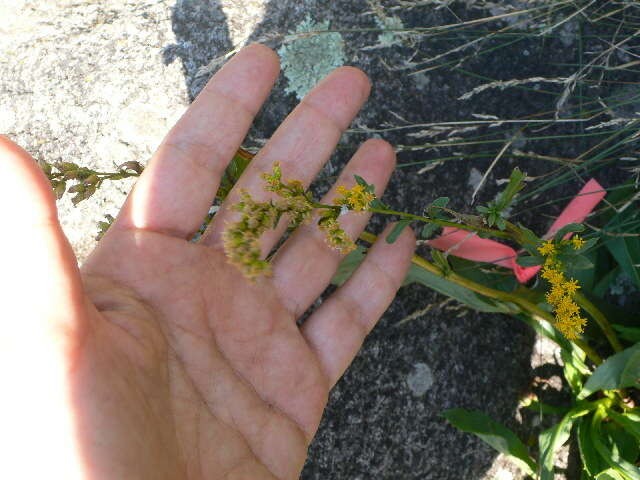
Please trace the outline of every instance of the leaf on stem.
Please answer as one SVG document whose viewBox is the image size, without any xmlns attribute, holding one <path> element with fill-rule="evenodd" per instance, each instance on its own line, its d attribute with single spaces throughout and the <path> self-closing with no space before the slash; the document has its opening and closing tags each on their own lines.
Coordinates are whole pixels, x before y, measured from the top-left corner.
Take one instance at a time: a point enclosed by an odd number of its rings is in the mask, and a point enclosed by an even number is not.
<svg viewBox="0 0 640 480">
<path fill-rule="evenodd" d="M 584 387 L 578 395 L 577 399 L 583 399 L 595 392 L 599 390 L 611 390 L 625 388 L 634 386 L 636 387 L 640 386 L 640 344 L 637 344 L 625 350 L 610 357 L 597 368 L 588 380 Z"/>
<path fill-rule="evenodd" d="M 508 456 L 524 469 L 526 474 L 533 475 L 537 468 L 536 464 L 529 454 L 523 442 L 509 429 L 501 424 L 496 422 L 486 415 L 480 412 L 461 409 L 452 409 L 444 411 L 443 415 L 453 426 L 465 432 L 472 433 L 499 452 Z"/>
<path fill-rule="evenodd" d="M 564 226 L 557 231 L 554 235 L 554 240 L 557 242 L 561 241 L 567 234 L 572 233 L 581 232 L 585 230 L 584 224 L 579 223 L 571 223 Z"/>
<path fill-rule="evenodd" d="M 386 236 L 386 242 L 390 244 L 394 243 L 402 232 L 411 222 L 411 220 L 399 220 L 394 227 L 390 233 Z"/>
</svg>

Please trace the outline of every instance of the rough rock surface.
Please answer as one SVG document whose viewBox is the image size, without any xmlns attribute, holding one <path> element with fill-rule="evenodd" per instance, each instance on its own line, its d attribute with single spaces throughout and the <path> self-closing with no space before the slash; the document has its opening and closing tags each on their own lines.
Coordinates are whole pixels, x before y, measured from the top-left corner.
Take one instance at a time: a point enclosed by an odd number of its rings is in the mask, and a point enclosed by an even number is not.
<svg viewBox="0 0 640 480">
<path fill-rule="evenodd" d="M 49 161 L 66 160 L 106 170 L 127 160 L 146 161 L 164 133 L 206 82 L 202 67 L 249 39 L 264 39 L 276 49 L 282 37 L 272 34 L 292 32 L 307 16 L 336 25 L 367 27 L 399 21 L 362 14 L 369 8 L 365 1 L 265 0 L 111 0 L 70 2 L 66 0 L 0 0 L 0 128 L 35 156 Z M 457 407 L 481 410 L 517 429 L 515 414 L 518 395 L 529 385 L 534 335 L 513 318 L 462 311 L 451 304 L 435 307 L 411 321 L 398 325 L 406 316 L 444 299 L 418 285 L 404 288 L 334 392 L 302 477 L 306 479 L 445 479 L 520 478 L 516 471 L 477 438 L 457 432 L 439 416 L 443 409 Z M 354 125 L 374 127 L 394 119 L 393 111 L 410 121 L 450 120 L 455 97 L 469 89 L 470 79 L 453 81 L 441 73 L 402 79 L 387 67 L 398 63 L 407 50 L 399 37 L 346 34 L 347 62 L 363 68 L 374 80 L 371 100 Z M 470 165 L 456 164 L 419 175 L 416 169 L 400 169 L 389 189 L 388 200 L 396 207 L 419 212 L 424 203 L 440 195 L 456 193 L 456 207 L 468 200 Z M 65 199 L 59 205 L 63 226 L 81 259 L 93 248 L 96 222 L 106 213 L 116 212 L 132 182 L 117 182 L 102 189 L 92 199 L 75 208 Z M 283 77 L 251 131 L 249 142 L 258 147 L 296 103 L 295 95 L 287 94 Z M 365 134 L 347 134 L 323 177 L 334 175 Z M 425 16 L 415 22 L 437 22 L 441 13 L 422 10 L 412 14 Z M 412 154 L 401 156 L 403 163 L 419 158 Z M 397 142 L 401 137 L 388 134 L 384 137 Z M 486 68 L 504 68 L 495 61 Z"/>
</svg>

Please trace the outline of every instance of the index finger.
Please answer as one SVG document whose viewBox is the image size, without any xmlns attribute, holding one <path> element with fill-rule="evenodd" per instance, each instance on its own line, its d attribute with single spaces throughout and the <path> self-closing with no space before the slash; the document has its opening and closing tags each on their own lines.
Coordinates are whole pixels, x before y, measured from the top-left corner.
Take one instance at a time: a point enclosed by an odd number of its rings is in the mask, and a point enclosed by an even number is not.
<svg viewBox="0 0 640 480">
<path fill-rule="evenodd" d="M 277 55 L 267 47 L 255 44 L 243 49 L 215 74 L 163 141 L 127 199 L 112 230 L 136 228 L 164 233 L 183 238 L 190 236 L 202 223 L 213 201 L 222 173 L 244 138 L 253 120 L 269 93 L 279 73 L 279 63 Z"/>
</svg>

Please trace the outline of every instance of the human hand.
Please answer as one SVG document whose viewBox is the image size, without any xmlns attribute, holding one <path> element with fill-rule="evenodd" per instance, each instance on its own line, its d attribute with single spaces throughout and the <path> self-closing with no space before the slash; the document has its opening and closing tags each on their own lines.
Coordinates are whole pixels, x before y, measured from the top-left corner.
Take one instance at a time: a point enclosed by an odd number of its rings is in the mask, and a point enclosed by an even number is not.
<svg viewBox="0 0 640 480">
<path fill-rule="evenodd" d="M 341 258 L 314 225 L 303 226 L 287 239 L 273 260 L 273 276 L 250 283 L 226 260 L 221 244 L 221 232 L 236 213 L 229 208 L 243 188 L 257 198 L 268 198 L 259 175 L 280 160 L 284 177 L 300 179 L 308 186 L 369 94 L 369 83 L 363 72 L 347 66 L 336 70 L 319 84 L 288 117 L 254 159 L 198 244 L 187 241 L 206 216 L 224 168 L 240 144 L 279 73 L 277 56 L 266 47 L 255 45 L 243 49 L 213 78 L 160 145 L 113 224 L 80 271 L 57 219 L 54 197 L 47 181 L 31 157 L 7 139 L 0 136 L 0 210 L 6 229 L 0 237 L 0 259 L 4 268 L 0 370 L 4 385 L 0 403 L 2 470 L 6 478 L 207 479 L 297 479 L 332 387 L 355 356 L 363 340 L 393 298 L 406 273 L 415 242 L 407 229 L 393 245 L 378 241 L 354 275 L 298 327 L 295 321 L 326 288 Z M 381 140 L 369 140 L 356 152 L 336 184 L 351 185 L 355 173 L 377 186 L 379 196 L 395 164 L 393 148 Z M 368 221 L 368 213 L 350 213 L 340 218 L 342 226 L 355 238 Z M 265 252 L 274 246 L 283 233 L 283 227 L 263 237 Z"/>
</svg>

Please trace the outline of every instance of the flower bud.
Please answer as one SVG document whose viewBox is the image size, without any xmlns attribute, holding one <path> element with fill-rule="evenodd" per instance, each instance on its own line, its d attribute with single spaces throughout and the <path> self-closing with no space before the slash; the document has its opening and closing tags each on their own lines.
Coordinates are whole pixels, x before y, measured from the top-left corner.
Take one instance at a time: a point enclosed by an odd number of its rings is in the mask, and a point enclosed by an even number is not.
<svg viewBox="0 0 640 480">
<path fill-rule="evenodd" d="M 68 172 L 66 171 L 71 171 L 78 170 L 80 167 L 76 164 L 72 162 L 63 162 L 61 163 L 60 163 L 58 168 L 63 171 Z"/>
<path fill-rule="evenodd" d="M 131 170 L 139 174 L 141 174 L 144 169 L 144 168 L 139 162 L 135 161 L 128 161 L 118 166 L 118 169 L 123 170 Z"/>
<path fill-rule="evenodd" d="M 83 182 L 84 185 L 95 185 L 99 182 L 99 178 L 96 174 L 92 174 L 88 176 Z"/>
<path fill-rule="evenodd" d="M 66 182 L 62 181 L 58 182 L 57 181 L 54 187 L 54 192 L 56 196 L 57 199 L 60 200 L 65 192 L 66 188 Z"/>
<path fill-rule="evenodd" d="M 50 176 L 52 172 L 52 168 L 51 165 L 43 160 L 38 160 L 37 162 L 38 164 L 45 174 L 45 175 Z"/>
</svg>

